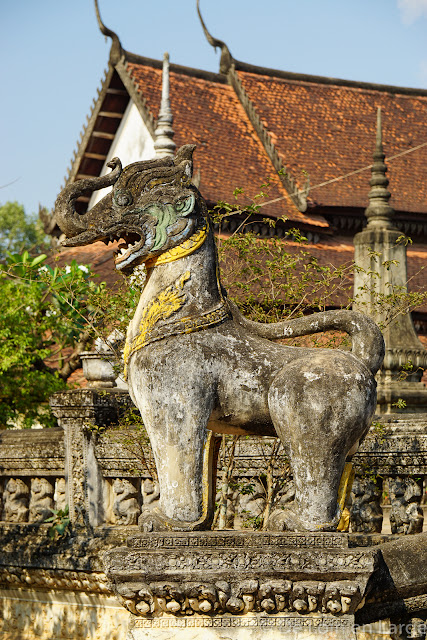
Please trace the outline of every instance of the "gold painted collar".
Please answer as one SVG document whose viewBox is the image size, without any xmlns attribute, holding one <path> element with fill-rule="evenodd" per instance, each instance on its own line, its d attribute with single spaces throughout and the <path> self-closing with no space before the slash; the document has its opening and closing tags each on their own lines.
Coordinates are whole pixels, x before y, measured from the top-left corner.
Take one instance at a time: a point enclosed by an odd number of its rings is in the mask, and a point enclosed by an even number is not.
<svg viewBox="0 0 427 640">
<path fill-rule="evenodd" d="M 164 253 L 152 258 L 149 258 L 145 263 L 147 269 L 164 264 L 175 261 L 186 256 L 191 254 L 199 248 L 203 244 L 207 237 L 209 229 L 209 223 L 207 219 L 205 219 L 202 227 L 197 230 L 192 236 L 179 245 L 170 249 Z"/>
</svg>

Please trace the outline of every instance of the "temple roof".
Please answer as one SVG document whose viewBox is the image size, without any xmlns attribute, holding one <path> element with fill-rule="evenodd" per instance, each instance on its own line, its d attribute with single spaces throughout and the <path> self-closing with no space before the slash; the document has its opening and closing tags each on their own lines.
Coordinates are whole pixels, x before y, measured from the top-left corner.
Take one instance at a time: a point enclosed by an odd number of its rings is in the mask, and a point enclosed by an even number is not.
<svg viewBox="0 0 427 640">
<path fill-rule="evenodd" d="M 311 189 L 309 195 L 312 205 L 324 207 L 345 207 L 364 208 L 367 201 L 367 173 L 363 172 L 316 189 L 317 185 L 370 164 L 373 150 L 377 107 L 381 107 L 383 117 L 384 147 L 387 158 L 394 210 L 427 214 L 427 146 L 407 155 L 391 160 L 392 156 L 427 141 L 426 127 L 427 117 L 427 92 L 419 90 L 410 91 L 393 87 L 352 83 L 336 80 L 310 78 L 298 79 L 237 70 L 238 75 L 248 96 L 273 139 L 280 155 L 288 165 L 291 172 L 298 177 L 304 170 L 310 175 Z"/>
<path fill-rule="evenodd" d="M 427 146 L 397 158 L 392 157 L 426 141 L 425 126 L 427 115 L 427 91 L 377 85 L 297 74 L 255 67 L 235 60 L 226 75 L 170 64 L 170 94 L 177 147 L 188 142 L 196 143 L 195 174 L 200 180 L 200 190 L 209 203 L 233 201 L 233 189 L 243 188 L 247 204 L 268 180 L 271 184 L 264 202 L 275 201 L 262 207 L 262 214 L 276 218 L 286 216 L 292 224 L 307 230 L 328 234 L 347 228 L 354 232 L 361 228 L 367 200 L 369 173 L 374 142 L 376 111 L 378 106 L 382 107 L 385 153 L 389 170 L 391 201 L 403 230 L 410 235 L 427 234 Z M 82 177 L 99 175 L 109 155 L 130 100 L 135 104 L 149 132 L 153 136 L 161 97 L 161 62 L 123 51 L 120 60 L 110 64 L 76 151 L 66 182 L 71 182 Z M 90 198 L 80 198 L 81 211 L 87 207 Z M 363 170 L 344 179 L 334 180 L 358 170 Z"/>
<path fill-rule="evenodd" d="M 408 249 L 409 276 L 418 274 L 412 282 L 418 286 L 425 284 L 425 276 L 418 269 L 426 263 L 427 202 L 427 91 L 299 74 L 254 66 L 233 59 L 225 44 L 212 39 L 223 51 L 219 74 L 170 63 L 170 97 L 176 146 L 195 142 L 194 174 L 202 194 L 211 206 L 219 201 L 234 202 L 233 192 L 236 187 L 244 189 L 243 205 L 249 203 L 267 180 L 270 184 L 265 197 L 258 200 L 263 215 L 275 218 L 286 217 L 290 225 L 300 227 L 313 244 L 311 248 L 328 262 L 340 264 L 353 256 L 352 237 L 365 223 L 364 211 L 367 207 L 377 108 L 382 107 L 383 142 L 397 227 L 420 243 L 417 250 Z M 134 104 L 152 140 L 161 101 L 162 62 L 124 51 L 116 35 L 106 30 L 113 39 L 109 65 L 73 158 L 66 180 L 67 184 L 84 177 L 100 175 L 112 152 L 130 104 Z M 111 249 L 95 246 L 65 251 L 63 258 L 89 262 L 109 280 Z M 80 197 L 77 209 L 87 210 L 90 197 Z"/>
</svg>

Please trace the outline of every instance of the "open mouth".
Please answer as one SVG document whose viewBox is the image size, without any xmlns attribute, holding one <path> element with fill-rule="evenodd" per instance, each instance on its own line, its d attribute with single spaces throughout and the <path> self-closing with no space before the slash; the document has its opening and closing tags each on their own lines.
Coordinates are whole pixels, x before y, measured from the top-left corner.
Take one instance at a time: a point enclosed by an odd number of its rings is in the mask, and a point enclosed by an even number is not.
<svg viewBox="0 0 427 640">
<path fill-rule="evenodd" d="M 116 268 L 120 269 L 126 266 L 132 254 L 141 249 L 144 245 L 145 240 L 140 233 L 133 232 L 126 233 L 121 233 L 120 236 L 112 234 L 102 240 L 107 246 L 110 242 L 114 243 L 117 242 L 118 244 L 115 252 L 114 252 Z"/>
</svg>

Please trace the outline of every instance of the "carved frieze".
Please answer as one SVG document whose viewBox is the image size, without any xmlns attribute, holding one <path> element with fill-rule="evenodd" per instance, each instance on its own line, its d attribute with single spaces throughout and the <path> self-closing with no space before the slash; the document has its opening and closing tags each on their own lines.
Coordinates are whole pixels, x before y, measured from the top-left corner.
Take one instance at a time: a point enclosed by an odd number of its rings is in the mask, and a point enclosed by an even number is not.
<svg viewBox="0 0 427 640">
<path fill-rule="evenodd" d="M 356 582 L 348 580 L 336 581 L 327 583 L 316 581 L 293 581 L 273 578 L 260 580 L 254 579 L 241 580 L 234 584 L 219 580 L 215 582 L 199 581 L 182 582 L 166 581 L 159 581 L 147 583 L 139 582 L 123 582 L 116 586 L 115 591 L 123 605 L 133 614 L 154 617 L 170 614 L 180 617 L 211 614 L 219 615 L 228 614 L 239 616 L 250 612 L 266 614 L 290 613 L 305 614 L 321 613 L 335 616 L 353 614 L 362 598 L 359 586 Z"/>
<path fill-rule="evenodd" d="M 39 568 L 35 569 L 24 567 L 14 567 L 8 567 L 0 568 L 0 586 L 12 588 L 41 589 L 50 589 L 71 591 L 79 591 L 89 593 L 111 593 L 107 578 L 103 572 L 87 572 L 60 570 L 51 570 Z"/>
<path fill-rule="evenodd" d="M 276 571 L 289 573 L 293 575 L 303 573 L 310 575 L 324 574 L 332 567 L 340 575 L 356 573 L 360 571 L 365 571 L 372 567 L 372 558 L 357 550 L 346 553 L 333 552 L 327 549 L 320 555 L 317 550 L 312 552 L 302 549 L 295 551 L 289 549 L 278 554 L 274 551 L 268 552 L 251 549 L 250 553 L 244 550 L 228 550 L 220 551 L 191 549 L 190 554 L 179 550 L 171 550 L 167 553 L 139 552 L 119 549 L 114 552 L 115 556 L 114 561 L 118 571 L 142 572 L 154 575 L 158 572 L 168 574 L 174 572 L 189 572 L 190 574 L 216 570 L 220 572 L 237 571 L 250 573 L 257 572 L 267 573 Z"/>
<path fill-rule="evenodd" d="M 241 580 L 234 584 L 226 581 L 193 581 L 189 582 L 159 581 L 149 583 L 135 582 L 123 582 L 116 586 L 115 591 L 123 605 L 134 615 L 147 616 L 151 618 L 169 614 L 179 617 L 186 617 L 196 615 L 218 615 L 229 614 L 238 616 L 250 613 L 258 613 L 274 615 L 282 613 L 305 614 L 321 613 L 336 616 L 353 614 L 362 598 L 359 586 L 356 582 L 348 580 L 336 581 L 327 583 L 316 581 L 293 581 L 274 578 L 270 579 L 251 579 Z"/>
<path fill-rule="evenodd" d="M 133 624 L 133 629 L 146 629 L 211 628 L 228 628 L 242 627 L 266 629 L 274 627 L 291 630 L 299 629 L 312 630 L 326 634 L 328 630 L 341 629 L 353 632 L 353 616 L 344 616 L 340 618 L 311 617 L 289 616 L 273 616 L 269 617 L 219 616 L 212 617 L 202 616 L 179 618 L 175 617 L 143 618 L 136 619 Z"/>
<path fill-rule="evenodd" d="M 3 498 L 3 505 L 2 520 L 14 523 L 18 523 L 27 522 L 29 511 L 28 507 L 29 503 L 29 495 L 30 493 L 28 485 L 20 478 L 9 478 L 6 483 Z"/>
<path fill-rule="evenodd" d="M 47 478 L 33 478 L 31 481 L 31 492 L 29 506 L 29 522 L 42 522 L 47 518 L 51 516 L 54 503 L 53 499 L 54 493 L 54 485 Z"/>
<path fill-rule="evenodd" d="M 349 549 L 347 535 L 322 533 L 306 534 L 283 534 L 223 532 L 138 534 L 127 539 L 127 546 L 114 549 L 104 554 L 104 567 L 122 604 L 134 615 L 147 617 L 154 622 L 157 617 L 172 615 L 179 618 L 194 616 L 238 616 L 253 614 L 265 616 L 290 615 L 306 615 L 337 616 L 352 615 L 363 598 L 367 582 L 376 566 L 377 552 L 371 549 Z"/>
<path fill-rule="evenodd" d="M 348 537 L 340 533 L 312 533 L 308 535 L 301 533 L 289 533 L 283 534 L 258 532 L 250 536 L 247 532 L 227 531 L 211 532 L 206 532 L 202 535 L 195 533 L 167 533 L 152 535 L 138 535 L 130 536 L 127 540 L 127 546 L 131 549 L 150 549 L 189 548 L 215 549 L 222 548 L 235 549 L 260 548 L 265 549 L 269 547 L 275 548 L 277 547 L 309 549 L 348 549 Z"/>
</svg>

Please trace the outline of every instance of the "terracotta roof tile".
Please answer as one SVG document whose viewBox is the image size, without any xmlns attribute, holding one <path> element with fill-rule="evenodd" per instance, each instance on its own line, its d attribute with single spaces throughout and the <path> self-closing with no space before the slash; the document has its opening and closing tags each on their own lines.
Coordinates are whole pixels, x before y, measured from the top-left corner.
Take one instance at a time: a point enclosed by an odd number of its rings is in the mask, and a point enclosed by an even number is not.
<svg viewBox="0 0 427 640">
<path fill-rule="evenodd" d="M 238 70 L 238 75 L 258 114 L 273 138 L 280 156 L 297 180 L 307 170 L 312 186 L 371 164 L 375 138 L 376 108 L 382 107 L 384 149 L 387 157 L 427 141 L 427 97 L 379 90 L 281 78 Z M 389 162 L 390 189 L 392 193 L 391 204 L 397 211 L 427 213 L 427 147 Z M 309 197 L 317 205 L 363 208 L 367 206 L 369 170 L 350 178 L 311 191 Z"/>
<path fill-rule="evenodd" d="M 272 180 L 268 199 L 285 198 L 263 208 L 263 213 L 277 217 L 285 215 L 292 221 L 319 227 L 329 226 L 321 216 L 300 213 L 289 199 L 286 190 L 275 175 L 274 169 L 245 112 L 230 85 L 183 74 L 170 70 L 170 96 L 174 120 L 175 140 L 177 147 L 190 142 L 197 144 L 194 166 L 195 176 L 199 168 L 201 177 L 200 189 L 205 198 L 212 203 L 221 200 L 229 202 L 233 201 L 233 190 L 240 186 L 250 198 L 259 193 L 261 185 L 267 180 Z M 154 115 L 158 113 L 161 95 L 161 70 L 142 64 L 128 63 L 127 70 Z"/>
</svg>

